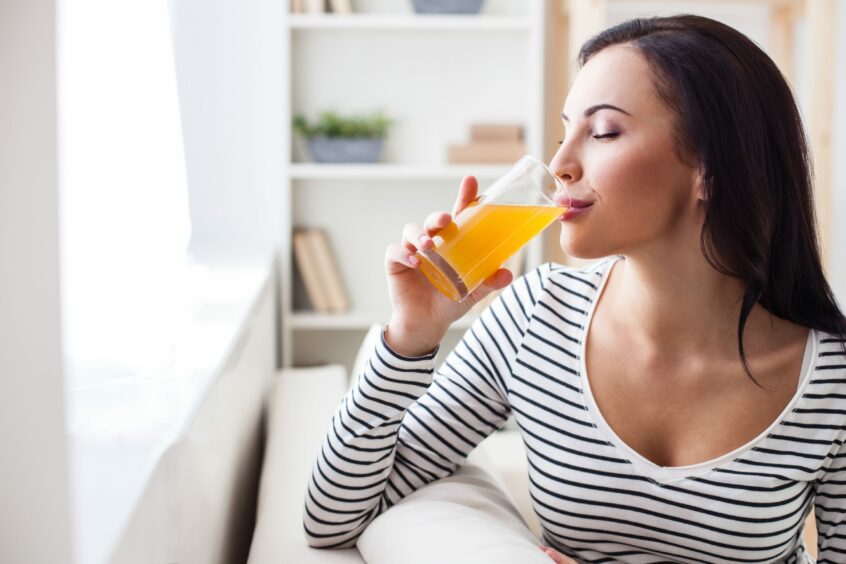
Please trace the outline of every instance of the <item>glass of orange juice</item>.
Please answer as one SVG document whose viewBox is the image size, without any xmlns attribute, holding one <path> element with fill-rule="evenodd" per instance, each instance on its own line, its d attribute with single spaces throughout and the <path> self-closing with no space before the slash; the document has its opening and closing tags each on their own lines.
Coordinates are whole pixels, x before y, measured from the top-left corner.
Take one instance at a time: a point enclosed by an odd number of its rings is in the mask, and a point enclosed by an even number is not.
<svg viewBox="0 0 846 564">
<path fill-rule="evenodd" d="M 553 194 L 560 190 L 566 193 L 566 188 L 552 172 L 539 160 L 527 155 L 519 160 L 505 175 L 497 180 L 472 203 L 455 216 L 452 222 L 433 237 L 434 245 L 432 249 L 418 252 L 421 270 L 431 283 L 447 297 L 458 302 L 462 301 L 487 278 L 499 269 L 504 262 L 567 210 L 553 201 Z"/>
</svg>

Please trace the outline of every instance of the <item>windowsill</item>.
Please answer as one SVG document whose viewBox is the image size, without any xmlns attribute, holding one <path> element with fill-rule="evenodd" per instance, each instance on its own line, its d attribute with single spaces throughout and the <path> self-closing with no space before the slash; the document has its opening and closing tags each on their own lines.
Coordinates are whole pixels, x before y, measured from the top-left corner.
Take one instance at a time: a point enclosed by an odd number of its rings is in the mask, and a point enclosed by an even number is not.
<svg viewBox="0 0 846 564">
<path fill-rule="evenodd" d="M 272 281 L 272 261 L 268 258 L 186 269 L 187 283 L 192 290 L 190 303 L 185 303 L 184 330 L 180 330 L 171 367 L 158 377 L 138 377 L 118 368 L 117 376 L 96 384 L 67 391 L 67 402 L 75 560 L 79 564 L 100 564 L 108 561 L 163 454 L 184 435 L 202 404 L 207 392 L 234 350 L 255 306 L 257 299 Z M 70 374 L 69 381 L 86 381 Z"/>
</svg>

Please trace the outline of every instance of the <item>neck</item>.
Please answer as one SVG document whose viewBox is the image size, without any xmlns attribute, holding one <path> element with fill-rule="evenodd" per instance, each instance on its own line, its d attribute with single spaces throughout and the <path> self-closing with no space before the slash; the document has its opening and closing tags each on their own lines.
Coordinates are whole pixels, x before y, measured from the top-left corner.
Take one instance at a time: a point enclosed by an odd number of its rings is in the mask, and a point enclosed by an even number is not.
<svg viewBox="0 0 846 564">
<path fill-rule="evenodd" d="M 686 354 L 705 348 L 736 350 L 736 333 L 743 293 L 742 281 L 725 275 L 715 270 L 699 252 L 676 257 L 641 255 L 627 256 L 615 266 L 615 282 L 610 299 L 617 304 L 611 310 L 618 313 L 617 321 L 637 343 L 649 349 L 657 347 L 673 350 Z"/>
<path fill-rule="evenodd" d="M 688 221 L 681 221 L 671 235 L 661 241 L 622 252 L 624 259 L 614 264 L 601 299 L 612 304 L 605 309 L 614 328 L 629 339 L 636 349 L 651 357 L 738 359 L 737 331 L 744 289 L 743 281 L 719 272 L 707 261 L 700 248 L 701 210 L 697 210 Z M 757 303 L 751 310 L 744 326 L 744 348 L 748 356 L 777 347 L 803 328 L 772 315 Z"/>
</svg>

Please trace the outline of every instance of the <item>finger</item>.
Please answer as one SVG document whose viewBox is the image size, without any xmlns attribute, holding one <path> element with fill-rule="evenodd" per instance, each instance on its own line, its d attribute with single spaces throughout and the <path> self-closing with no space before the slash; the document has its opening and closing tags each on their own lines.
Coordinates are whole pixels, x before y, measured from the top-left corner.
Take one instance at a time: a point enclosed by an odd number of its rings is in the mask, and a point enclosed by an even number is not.
<svg viewBox="0 0 846 564">
<path fill-rule="evenodd" d="M 557 564 L 565 564 L 572 561 L 568 558 L 561 555 L 555 550 L 549 547 L 543 545 L 539 545 L 538 549 L 539 548 Z"/>
<path fill-rule="evenodd" d="M 546 549 L 548 550 L 544 551 L 552 560 L 554 562 L 557 564 L 562 564 L 562 562 L 557 553 L 551 549 Z"/>
<path fill-rule="evenodd" d="M 397 274 L 407 270 L 416 268 L 419 264 L 419 259 L 414 253 L 414 251 L 409 251 L 404 245 L 393 243 L 386 248 L 385 257 L 385 266 L 387 274 Z"/>
<path fill-rule="evenodd" d="M 405 248 L 410 251 L 415 252 L 418 250 L 425 250 L 432 247 L 434 243 L 428 233 L 425 232 L 422 227 L 414 223 L 407 223 L 404 228 L 402 237 L 403 237 L 402 243 Z"/>
<path fill-rule="evenodd" d="M 460 185 L 458 197 L 453 208 L 452 215 L 454 217 L 462 210 L 477 199 L 478 184 L 477 179 L 473 176 L 465 176 Z"/>
<path fill-rule="evenodd" d="M 491 291 L 495 291 L 503 288 L 509 285 L 513 280 L 513 273 L 506 269 L 503 268 L 499 269 L 493 274 L 487 278 L 483 284 L 483 287 Z"/>
<path fill-rule="evenodd" d="M 554 549 L 540 544 L 539 548 L 557 564 L 578 564 L 573 560 L 566 556 L 561 554 Z"/>
<path fill-rule="evenodd" d="M 453 217 L 448 212 L 435 212 L 426 217 L 423 228 L 431 236 L 432 236 L 449 225 Z"/>
<path fill-rule="evenodd" d="M 471 295 L 474 304 L 479 302 L 491 293 L 507 286 L 513 281 L 513 275 L 508 269 L 499 269 L 485 280 Z"/>
</svg>

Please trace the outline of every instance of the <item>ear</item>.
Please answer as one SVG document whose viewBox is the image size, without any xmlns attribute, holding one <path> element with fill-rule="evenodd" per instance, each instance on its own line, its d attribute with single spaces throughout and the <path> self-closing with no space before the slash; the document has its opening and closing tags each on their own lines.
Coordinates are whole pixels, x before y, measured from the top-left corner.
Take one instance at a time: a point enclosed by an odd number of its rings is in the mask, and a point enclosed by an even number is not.
<svg viewBox="0 0 846 564">
<path fill-rule="evenodd" d="M 693 182 L 692 184 L 694 192 L 694 195 L 696 199 L 703 202 L 706 201 L 705 189 L 704 180 L 704 176 L 703 171 L 701 166 L 698 166 L 693 169 Z"/>
</svg>

